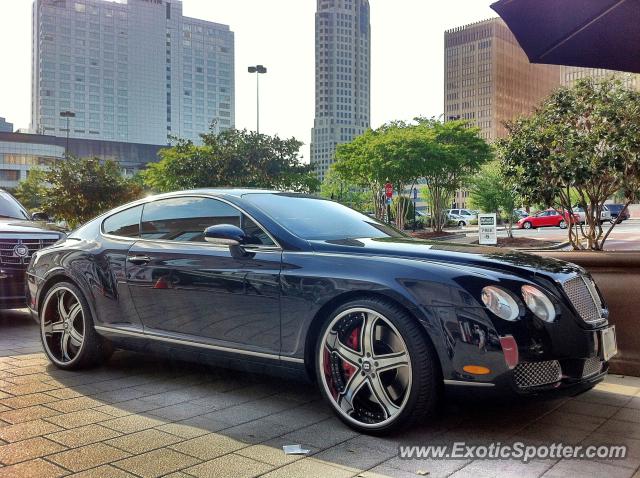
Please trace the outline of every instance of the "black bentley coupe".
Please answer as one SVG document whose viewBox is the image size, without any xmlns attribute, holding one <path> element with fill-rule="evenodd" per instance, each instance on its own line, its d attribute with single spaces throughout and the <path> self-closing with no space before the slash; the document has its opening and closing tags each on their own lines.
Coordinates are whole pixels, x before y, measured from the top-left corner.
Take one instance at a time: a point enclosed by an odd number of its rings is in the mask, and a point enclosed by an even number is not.
<svg viewBox="0 0 640 478">
<path fill-rule="evenodd" d="M 339 417 L 358 431 L 382 434 L 416 421 L 433 410 L 444 385 L 489 388 L 522 394 L 580 393 L 603 379 L 616 349 L 614 329 L 608 323 L 606 307 L 591 277 L 577 265 L 499 249 L 426 242 L 411 239 L 385 224 L 331 201 L 298 194 L 255 190 L 202 189 L 150 197 L 112 210 L 69 234 L 65 241 L 34 254 L 28 269 L 29 304 L 39 323 L 45 353 L 56 366 L 66 369 L 84 368 L 104 360 L 113 348 L 159 349 L 201 360 L 210 360 L 250 370 L 277 369 L 305 374 L 313 378 Z"/>
</svg>

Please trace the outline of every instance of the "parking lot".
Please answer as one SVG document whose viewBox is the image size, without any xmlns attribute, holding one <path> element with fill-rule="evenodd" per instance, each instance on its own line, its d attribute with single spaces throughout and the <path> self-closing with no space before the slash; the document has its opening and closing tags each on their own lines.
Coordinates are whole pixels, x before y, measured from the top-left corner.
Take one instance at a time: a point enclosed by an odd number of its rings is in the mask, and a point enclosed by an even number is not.
<svg viewBox="0 0 640 478">
<path fill-rule="evenodd" d="M 63 372 L 52 367 L 41 352 L 37 328 L 25 311 L 0 312 L 0 476 L 7 478 L 16 476 L 175 477 L 237 477 L 262 476 L 284 477 L 481 476 L 577 476 L 640 477 L 640 379 L 614 376 L 593 390 L 579 397 L 540 402 L 519 402 L 453 395 L 434 420 L 395 437 L 378 438 L 357 434 L 335 418 L 312 384 L 252 375 L 119 351 L 104 368 L 83 372 Z M 456 442 L 509 443 L 620 444 L 628 446 L 627 459 L 600 461 L 538 459 L 526 464 L 513 460 L 403 460 L 398 457 L 399 444 L 422 445 Z M 284 455 L 282 445 L 299 444 L 311 451 L 305 456 Z"/>
</svg>

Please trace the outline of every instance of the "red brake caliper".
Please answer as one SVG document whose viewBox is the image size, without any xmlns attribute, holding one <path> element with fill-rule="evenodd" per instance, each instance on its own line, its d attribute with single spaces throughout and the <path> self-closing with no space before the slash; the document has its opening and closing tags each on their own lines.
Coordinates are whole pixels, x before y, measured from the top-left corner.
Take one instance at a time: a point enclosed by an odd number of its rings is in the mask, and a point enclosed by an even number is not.
<svg viewBox="0 0 640 478">
<path fill-rule="evenodd" d="M 347 339 L 346 344 L 350 348 L 355 351 L 359 351 L 359 343 L 360 333 L 361 327 L 355 327 Z M 356 367 L 345 361 L 343 361 L 343 368 L 345 375 L 345 379 L 347 383 L 352 376 L 357 370 Z"/>
</svg>

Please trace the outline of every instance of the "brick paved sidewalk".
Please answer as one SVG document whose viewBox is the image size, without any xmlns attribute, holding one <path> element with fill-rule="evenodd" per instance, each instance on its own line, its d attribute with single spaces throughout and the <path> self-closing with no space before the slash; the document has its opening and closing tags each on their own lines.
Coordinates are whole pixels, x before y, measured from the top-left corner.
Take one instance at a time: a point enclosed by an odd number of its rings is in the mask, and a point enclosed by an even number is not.
<svg viewBox="0 0 640 478">
<path fill-rule="evenodd" d="M 313 385 L 183 363 L 176 363 L 119 351 L 105 367 L 87 372 L 63 372 L 51 366 L 40 351 L 36 327 L 25 312 L 0 312 L 0 477 L 7 478 L 17 476 L 52 477 L 63 476 L 108 477 L 245 477 L 265 475 L 271 477 L 358 477 L 475 476 L 575 476 L 640 477 L 640 379 L 613 376 L 594 390 L 576 398 L 542 402 L 504 403 L 473 397 L 453 397 L 436 421 L 394 438 L 375 438 L 358 434 L 336 420 Z M 400 460 L 397 456 L 399 443 L 422 444 L 461 441 L 491 442 L 496 440 L 506 443 L 520 441 L 537 444 L 561 441 L 566 444 L 627 444 L 630 455 L 622 461 L 536 460 L 526 465 L 517 461 L 449 460 Z M 286 444 L 302 444 L 312 452 L 305 457 L 283 455 L 281 447 Z"/>
</svg>

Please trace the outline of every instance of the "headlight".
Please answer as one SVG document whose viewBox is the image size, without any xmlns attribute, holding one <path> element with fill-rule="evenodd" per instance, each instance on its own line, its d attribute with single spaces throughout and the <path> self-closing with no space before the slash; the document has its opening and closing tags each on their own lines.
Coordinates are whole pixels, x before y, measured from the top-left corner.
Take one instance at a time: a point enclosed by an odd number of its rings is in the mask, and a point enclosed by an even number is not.
<svg viewBox="0 0 640 478">
<path fill-rule="evenodd" d="M 510 293 L 498 287 L 492 286 L 488 286 L 482 289 L 481 299 L 485 306 L 493 313 L 497 316 L 505 320 L 512 321 L 516 320 L 519 316 L 519 306 Z"/>
<path fill-rule="evenodd" d="M 556 311 L 553 304 L 546 294 L 537 288 L 529 285 L 523 285 L 521 290 L 524 301 L 528 308 L 539 318 L 547 322 L 552 322 L 556 316 Z"/>
</svg>

